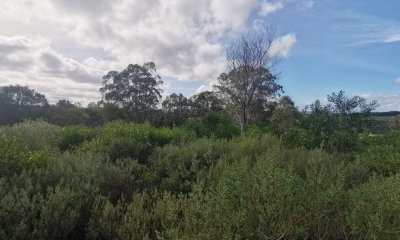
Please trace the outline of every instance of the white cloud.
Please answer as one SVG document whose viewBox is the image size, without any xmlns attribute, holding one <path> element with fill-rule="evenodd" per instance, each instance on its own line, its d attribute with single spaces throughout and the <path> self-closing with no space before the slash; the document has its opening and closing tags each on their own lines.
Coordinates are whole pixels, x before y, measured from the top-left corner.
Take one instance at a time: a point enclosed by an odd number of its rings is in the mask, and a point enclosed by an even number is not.
<svg viewBox="0 0 400 240">
<path fill-rule="evenodd" d="M 278 1 L 279 2 L 271 2 L 265 1 L 267 2 L 263 2 L 261 6 L 260 14 L 265 16 L 275 12 L 279 10 L 283 9 L 284 5 L 283 3 Z"/>
<path fill-rule="evenodd" d="M 400 30 L 399 28 L 399 33 L 397 33 L 391 34 L 385 37 L 384 42 L 389 43 L 393 42 L 397 42 L 400 41 Z"/>
<path fill-rule="evenodd" d="M 354 45 L 359 45 L 375 43 L 391 43 L 400 41 L 400 21 L 391 19 L 388 19 L 371 15 L 361 14 L 361 13 L 349 10 L 339 12 L 335 12 L 332 16 L 332 20 L 336 23 L 332 27 L 337 33 L 338 39 L 343 40 L 347 42 L 346 44 L 351 46 Z"/>
<path fill-rule="evenodd" d="M 294 44 L 296 43 L 297 39 L 295 34 L 294 33 L 290 33 L 288 34 L 278 38 L 275 40 L 273 42 L 270 49 L 270 53 L 272 56 L 276 56 L 287 57 L 289 54 Z"/>
<path fill-rule="evenodd" d="M 47 96 L 79 99 L 84 102 L 88 102 L 87 97 L 92 101 L 98 90 L 102 76 L 109 70 L 120 70 L 130 63 L 141 63 L 145 61 L 154 61 L 157 65 L 159 72 L 163 77 L 186 81 L 212 81 L 224 70 L 225 60 L 223 55 L 224 41 L 231 36 L 246 29 L 250 19 L 257 14 L 277 11 L 295 0 L 285 0 L 268 4 L 263 0 L 200 0 L 196 1 L 180 0 L 42 0 L 2 0 L 0 4 L 0 85 L 9 84 L 25 84 L 42 89 Z M 276 41 L 273 54 L 287 56 L 296 39 L 293 33 Z M 62 91 L 57 84 L 67 89 Z M 89 91 L 89 85 L 94 89 Z M 79 92 L 82 88 L 81 98 Z M 260 11 L 261 6 L 264 12 Z"/>
<path fill-rule="evenodd" d="M 398 84 L 400 84 L 400 77 L 396 79 L 395 80 L 394 82 Z"/>
<path fill-rule="evenodd" d="M 98 100 L 99 97 L 98 90 L 101 84 L 101 76 L 109 69 L 116 66 L 116 63 L 112 62 L 101 61 L 93 58 L 88 58 L 81 63 L 73 59 L 66 57 L 52 49 L 47 40 L 39 38 L 29 38 L 21 36 L 8 37 L 0 36 L 0 52 L 2 55 L 0 62 L 0 85 L 17 84 L 30 86 L 39 91 L 43 91 L 52 100 L 56 100 L 55 96 L 85 103 Z"/>
<path fill-rule="evenodd" d="M 313 7 L 314 5 L 314 1 L 312 0 L 265 0 L 261 2 L 260 7 L 259 14 L 263 16 L 266 16 L 281 10 L 289 4 L 294 4 L 300 9 L 308 9 Z"/>
<path fill-rule="evenodd" d="M 196 93 L 197 94 L 201 93 L 202 92 L 209 91 L 213 91 L 215 90 L 213 86 L 217 83 L 215 80 L 213 81 L 211 81 L 206 84 L 202 84 L 201 86 L 197 88 Z"/>
<path fill-rule="evenodd" d="M 400 109 L 398 108 L 400 105 L 400 95 L 398 94 L 373 94 L 365 97 L 368 101 L 377 100 L 379 105 L 376 111 L 397 111 Z"/>
</svg>

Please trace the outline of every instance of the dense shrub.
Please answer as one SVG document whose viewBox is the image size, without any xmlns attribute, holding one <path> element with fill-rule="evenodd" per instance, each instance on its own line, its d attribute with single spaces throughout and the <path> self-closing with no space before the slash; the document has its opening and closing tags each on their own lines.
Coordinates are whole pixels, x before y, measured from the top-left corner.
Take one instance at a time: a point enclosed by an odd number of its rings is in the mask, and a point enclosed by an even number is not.
<svg viewBox="0 0 400 240">
<path fill-rule="evenodd" d="M 377 177 L 357 188 L 350 191 L 349 196 L 348 220 L 351 228 L 351 233 L 355 239 L 400 239 L 400 233 L 399 229 L 400 223 L 400 175 L 399 174 L 387 178 Z"/>
<path fill-rule="evenodd" d="M 37 120 L 39 121 L 27 121 L 11 126 L 6 126 L 0 127 L 0 134 L 3 133 L 8 137 L 12 137 L 16 138 L 19 142 L 27 147 L 32 150 L 46 150 L 55 147 L 56 138 L 61 128 L 58 126 L 47 123 L 43 121 Z"/>
<path fill-rule="evenodd" d="M 222 113 L 218 113 L 210 112 L 200 119 L 190 121 L 185 124 L 185 128 L 189 129 L 194 131 L 199 138 L 204 137 L 212 137 L 229 139 L 236 136 L 240 136 L 240 126 L 232 121 L 228 116 Z"/>
<path fill-rule="evenodd" d="M 322 145 L 313 150 L 309 149 L 314 140 L 306 129 L 292 128 L 279 137 L 268 127 L 250 127 L 245 134 L 230 139 L 214 138 L 195 138 L 194 133 L 186 128 L 154 128 L 147 124 L 134 124 L 118 121 L 94 128 L 71 126 L 60 129 L 44 123 L 30 122 L 6 128 L 0 135 L 0 239 L 395 239 L 399 238 L 400 215 L 399 168 L 400 135 L 396 133 L 373 137 L 362 135 L 355 139 L 358 147 L 350 151 L 337 148 L 333 150 Z M 28 126 L 37 125 L 44 126 L 38 134 L 55 133 L 35 146 Z M 332 145 L 338 147 L 342 138 L 338 136 Z M 57 143 L 61 151 L 46 151 L 54 148 Z"/>
<path fill-rule="evenodd" d="M 92 210 L 92 216 L 86 229 L 86 233 L 87 239 L 165 239 L 165 237 L 171 236 L 171 231 L 178 221 L 177 214 L 176 202 L 171 195 L 165 194 L 158 197 L 137 193 L 132 195 L 129 201 L 122 200 L 115 204 L 113 204 L 105 198 L 98 198 L 93 205 Z M 158 200 L 154 202 L 149 201 L 154 198 Z M 177 235 L 172 239 L 177 239 Z"/>
<path fill-rule="evenodd" d="M 107 154 L 110 158 L 112 160 L 127 158 L 133 158 L 139 160 L 140 163 L 146 163 L 149 156 L 155 147 L 162 146 L 169 143 L 177 143 L 187 141 L 193 138 L 192 132 L 182 129 L 176 128 L 172 129 L 166 128 L 161 128 L 157 129 L 150 126 L 150 124 L 133 124 L 121 121 L 115 121 L 104 125 L 95 129 L 94 132 L 94 137 L 92 141 L 83 144 L 82 149 L 87 150 L 91 150 Z"/>
<path fill-rule="evenodd" d="M 58 147 L 61 151 L 70 150 L 76 147 L 77 147 L 86 141 L 90 140 L 92 137 L 91 129 L 88 128 L 83 126 L 77 125 L 70 125 L 72 126 L 67 126 L 62 128 L 57 137 L 57 145 Z"/>
<path fill-rule="evenodd" d="M 71 188 L 67 186 L 58 185 L 55 187 L 50 187 L 43 193 L 38 185 L 32 185 L 32 181 L 28 176 L 22 186 L 12 186 L 16 183 L 2 181 L 2 191 L 0 201 L 0 239 L 65 239 L 71 236 L 73 230 L 76 226 L 81 213 L 81 208 L 85 201 L 84 195 L 86 194 L 84 186 L 79 186 L 79 190 Z M 4 189 L 10 189 L 5 192 Z"/>
<path fill-rule="evenodd" d="M 365 166 L 370 171 L 379 174 L 387 176 L 396 173 L 400 171 L 400 150 L 397 146 L 389 145 L 377 145 L 375 146 L 371 146 L 364 150 L 364 152 L 357 156 L 357 161 L 359 161 L 361 165 Z"/>
<path fill-rule="evenodd" d="M 206 170 L 218 161 L 221 156 L 228 150 L 226 142 L 222 140 L 203 139 L 199 139 L 195 141 L 181 146 L 169 145 L 156 150 L 150 159 L 151 166 L 159 180 L 160 184 L 159 187 L 173 192 L 190 192 L 193 182 L 200 171 Z"/>
<path fill-rule="evenodd" d="M 29 150 L 26 146 L 23 146 L 20 142 L 13 138 L 8 138 L 0 133 L 0 177 L 5 176 L 10 176 L 21 173 L 25 169 L 29 169 L 34 167 L 38 167 L 46 165 L 51 159 L 50 155 L 45 151 L 38 151 L 34 152 Z"/>
<path fill-rule="evenodd" d="M 274 167 L 268 159 L 260 158 L 258 162 L 252 167 L 246 159 L 239 160 L 226 168 L 214 190 L 205 194 L 195 190 L 189 199 L 183 201 L 182 208 L 184 217 L 181 228 L 185 239 L 256 239 L 269 238 L 274 239 L 283 238 L 294 239 L 300 236 L 303 231 L 299 223 L 304 213 L 302 208 L 297 206 L 303 202 L 300 180 L 291 176 L 289 172 Z"/>
</svg>

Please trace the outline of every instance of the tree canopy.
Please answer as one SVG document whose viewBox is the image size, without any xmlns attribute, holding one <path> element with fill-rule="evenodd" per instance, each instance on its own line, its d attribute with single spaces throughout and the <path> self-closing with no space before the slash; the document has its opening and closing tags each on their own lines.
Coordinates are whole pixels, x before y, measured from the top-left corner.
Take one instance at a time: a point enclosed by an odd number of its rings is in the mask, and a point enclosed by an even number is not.
<svg viewBox="0 0 400 240">
<path fill-rule="evenodd" d="M 125 69 L 120 72 L 116 71 L 111 71 L 103 77 L 103 87 L 99 89 L 105 101 L 117 104 L 118 106 L 129 109 L 133 112 L 145 112 L 155 108 L 161 99 L 161 92 L 160 85 L 162 84 L 161 77 L 156 72 L 156 65 L 150 61 L 141 65 L 135 64 L 131 64 Z"/>
<path fill-rule="evenodd" d="M 277 77 L 272 72 L 273 66 L 276 61 L 269 53 L 274 37 L 274 33 L 271 29 L 263 33 L 252 33 L 244 35 L 238 40 L 231 42 L 226 51 L 226 56 L 228 64 L 228 72 L 220 75 L 216 87 L 221 95 L 225 98 L 231 112 L 238 120 L 241 126 L 241 130 L 243 133 L 248 123 L 249 114 L 252 108 L 258 102 L 266 103 L 270 98 L 276 95 L 283 88 L 277 82 Z"/>
<path fill-rule="evenodd" d="M 43 106 L 48 104 L 48 102 L 45 96 L 44 95 L 39 93 L 34 90 L 30 89 L 26 86 L 12 85 L 8 85 L 10 86 L 6 86 L 0 87 L 0 104 L 8 104 L 22 106 Z"/>
</svg>

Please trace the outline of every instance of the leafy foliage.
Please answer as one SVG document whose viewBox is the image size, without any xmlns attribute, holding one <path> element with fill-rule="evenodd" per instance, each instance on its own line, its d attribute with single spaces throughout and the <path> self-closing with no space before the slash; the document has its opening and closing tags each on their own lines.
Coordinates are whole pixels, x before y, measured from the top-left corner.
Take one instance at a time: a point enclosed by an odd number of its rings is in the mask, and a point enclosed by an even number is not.
<svg viewBox="0 0 400 240">
<path fill-rule="evenodd" d="M 127 68 L 120 72 L 115 71 L 111 71 L 103 77 L 103 86 L 100 90 L 103 95 L 105 101 L 114 103 L 124 108 L 129 109 L 132 113 L 141 112 L 145 112 L 155 107 L 161 97 L 161 90 L 159 86 L 162 82 L 160 76 L 156 74 L 156 68 L 155 63 L 149 62 L 142 65 L 143 66 L 130 64 Z"/>
</svg>

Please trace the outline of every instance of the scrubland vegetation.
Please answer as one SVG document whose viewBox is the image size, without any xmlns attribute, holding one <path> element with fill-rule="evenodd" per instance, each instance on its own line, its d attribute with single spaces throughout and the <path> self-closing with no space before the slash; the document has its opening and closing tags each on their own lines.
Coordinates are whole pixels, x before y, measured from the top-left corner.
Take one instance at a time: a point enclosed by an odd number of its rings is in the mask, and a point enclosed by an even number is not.
<svg viewBox="0 0 400 240">
<path fill-rule="evenodd" d="M 11 126 L 5 126 L 0 129 L 1 186 L 0 211 L 0 239 L 252 239 L 396 239 L 400 237 L 400 133 L 394 131 L 389 134 L 373 137 L 358 135 L 352 138 L 352 148 L 333 152 L 328 149 L 309 147 L 310 130 L 297 128 L 286 134 L 278 134 L 265 127 L 251 126 L 245 134 L 230 137 L 228 133 L 219 133 L 221 137 L 198 137 L 191 126 L 176 128 L 155 128 L 147 124 L 135 124 L 122 121 L 110 122 L 98 127 L 70 126 L 61 127 L 40 121 L 28 121 Z M 346 138 L 343 132 L 328 139 L 335 142 L 335 137 Z M 307 138 L 298 137 L 299 132 L 306 134 Z"/>
<path fill-rule="evenodd" d="M 231 51 L 231 69 L 219 78 L 218 92 L 204 92 L 187 98 L 180 94 L 171 94 L 162 103 L 159 86 L 162 82 L 156 73 L 154 63 L 130 65 L 122 72 L 112 71 L 103 77 L 103 100 L 85 107 L 63 100 L 50 105 L 45 96 L 26 87 L 16 86 L 0 87 L 0 239 L 339 239 L 400 239 L 400 138 L 399 117 L 377 124 L 377 118 L 370 115 L 378 104 L 357 96 L 349 97 L 342 91 L 328 95 L 326 104 L 316 101 L 300 111 L 288 96 L 280 96 L 282 88 L 262 58 L 243 63 L 237 59 L 243 52 L 238 48 Z M 247 42 L 233 47 L 254 47 L 253 55 L 259 54 L 264 42 L 243 38 Z"/>
</svg>

